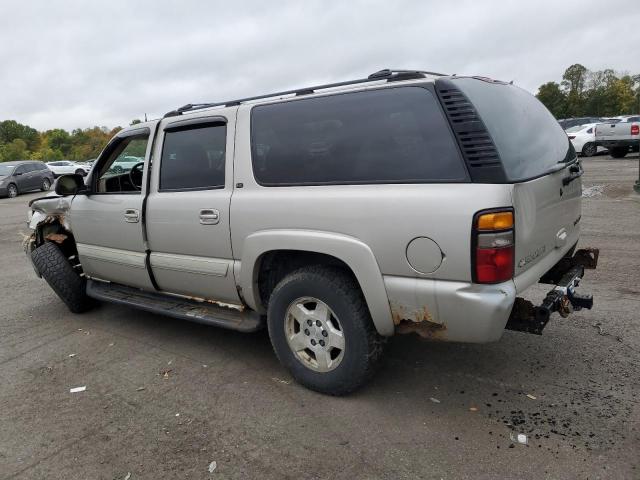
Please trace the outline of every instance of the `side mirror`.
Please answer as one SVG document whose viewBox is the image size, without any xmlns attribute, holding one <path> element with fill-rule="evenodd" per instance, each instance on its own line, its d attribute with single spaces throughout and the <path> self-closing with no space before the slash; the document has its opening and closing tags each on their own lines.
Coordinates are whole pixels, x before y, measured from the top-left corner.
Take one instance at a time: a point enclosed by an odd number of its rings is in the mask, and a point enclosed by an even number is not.
<svg viewBox="0 0 640 480">
<path fill-rule="evenodd" d="M 88 189 L 84 182 L 84 176 L 77 174 L 67 174 L 65 175 L 61 175 L 56 181 L 54 190 L 57 195 L 63 196 L 87 193 Z"/>
</svg>

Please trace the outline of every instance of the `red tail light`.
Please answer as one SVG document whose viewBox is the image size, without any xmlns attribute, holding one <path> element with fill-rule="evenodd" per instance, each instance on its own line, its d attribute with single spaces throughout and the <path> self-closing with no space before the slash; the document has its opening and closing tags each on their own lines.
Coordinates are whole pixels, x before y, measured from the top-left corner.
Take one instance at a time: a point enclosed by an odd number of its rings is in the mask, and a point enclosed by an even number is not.
<svg viewBox="0 0 640 480">
<path fill-rule="evenodd" d="M 507 280 L 513 277 L 513 272 L 514 246 L 509 247 L 485 249 L 478 248 L 476 254 L 476 281 L 479 283 L 496 283 Z"/>
<path fill-rule="evenodd" d="M 472 242 L 473 280 L 477 283 L 497 283 L 511 279 L 514 272 L 514 218 L 512 209 L 499 209 L 478 212 L 474 217 L 472 235 Z"/>
<path fill-rule="evenodd" d="M 638 135 L 640 132 L 640 126 L 636 124 L 631 126 L 631 135 Z"/>
</svg>

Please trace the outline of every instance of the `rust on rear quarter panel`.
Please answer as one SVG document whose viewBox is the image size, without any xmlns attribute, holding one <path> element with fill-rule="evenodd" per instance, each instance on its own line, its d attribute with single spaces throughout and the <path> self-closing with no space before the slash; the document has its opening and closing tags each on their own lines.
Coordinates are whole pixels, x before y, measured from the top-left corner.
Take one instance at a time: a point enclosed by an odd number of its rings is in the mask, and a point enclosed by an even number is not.
<svg viewBox="0 0 640 480">
<path fill-rule="evenodd" d="M 420 307 L 409 307 L 391 302 L 391 311 L 396 333 L 403 334 L 415 333 L 424 338 L 440 340 L 446 340 L 446 326 L 442 323 L 434 322 L 431 314 L 426 306 Z"/>
</svg>

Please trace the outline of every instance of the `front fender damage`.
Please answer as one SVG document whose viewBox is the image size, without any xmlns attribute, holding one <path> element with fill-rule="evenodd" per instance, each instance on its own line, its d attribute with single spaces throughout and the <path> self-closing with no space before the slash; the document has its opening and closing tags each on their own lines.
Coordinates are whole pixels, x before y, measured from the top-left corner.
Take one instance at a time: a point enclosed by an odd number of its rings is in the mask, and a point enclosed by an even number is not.
<svg viewBox="0 0 640 480">
<path fill-rule="evenodd" d="M 75 244 L 70 224 L 68 221 L 67 215 L 71 204 L 71 197 L 62 197 L 52 196 L 50 197 L 43 197 L 32 200 L 29 205 L 31 209 L 29 213 L 28 224 L 31 233 L 24 238 L 23 246 L 27 256 L 31 261 L 31 252 L 47 241 L 56 242 L 66 254 L 75 255 Z M 37 276 L 42 276 L 34 266 Z"/>
</svg>

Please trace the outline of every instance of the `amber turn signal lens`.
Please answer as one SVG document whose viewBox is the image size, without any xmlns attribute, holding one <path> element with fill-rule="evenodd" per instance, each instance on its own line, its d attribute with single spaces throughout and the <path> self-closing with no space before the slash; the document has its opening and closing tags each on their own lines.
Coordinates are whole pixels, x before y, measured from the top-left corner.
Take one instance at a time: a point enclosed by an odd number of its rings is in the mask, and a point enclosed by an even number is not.
<svg viewBox="0 0 640 480">
<path fill-rule="evenodd" d="M 509 211 L 503 212 L 487 213 L 477 216 L 477 230 L 503 230 L 513 228 L 514 223 L 513 216 L 513 212 Z"/>
</svg>

